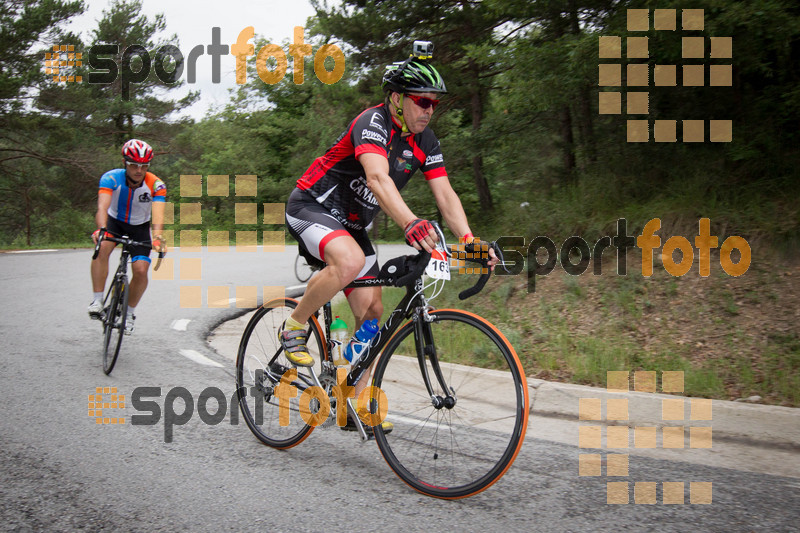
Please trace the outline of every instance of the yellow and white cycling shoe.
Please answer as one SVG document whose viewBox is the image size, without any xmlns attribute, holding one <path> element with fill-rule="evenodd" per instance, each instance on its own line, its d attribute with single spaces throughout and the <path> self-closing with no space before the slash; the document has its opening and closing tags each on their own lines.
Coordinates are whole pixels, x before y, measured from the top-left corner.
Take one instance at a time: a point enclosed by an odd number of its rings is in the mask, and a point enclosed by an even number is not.
<svg viewBox="0 0 800 533">
<path fill-rule="evenodd" d="M 297 366 L 310 367 L 314 365 L 314 360 L 308 352 L 307 344 L 308 336 L 305 328 L 300 329 L 286 328 L 285 322 L 281 327 L 278 333 L 279 340 L 285 352 L 287 359 L 293 364 Z"/>
</svg>

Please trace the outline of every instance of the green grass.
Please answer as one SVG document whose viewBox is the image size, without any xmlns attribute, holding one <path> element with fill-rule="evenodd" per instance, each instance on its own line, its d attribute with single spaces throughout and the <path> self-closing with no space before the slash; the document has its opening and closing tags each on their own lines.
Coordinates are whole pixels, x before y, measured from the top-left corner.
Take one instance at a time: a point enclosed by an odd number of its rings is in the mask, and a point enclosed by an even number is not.
<svg viewBox="0 0 800 533">
<path fill-rule="evenodd" d="M 585 297 L 585 291 L 581 285 L 577 276 L 572 276 L 565 273 L 564 282 L 567 295 L 573 298 L 574 302 Z"/>
<path fill-rule="evenodd" d="M 752 370 L 763 377 L 763 380 L 755 381 L 751 385 L 753 393 L 766 397 L 771 395 L 787 399 L 793 405 L 800 405 L 800 339 L 795 335 L 774 335 L 769 339 L 763 355 Z"/>
<path fill-rule="evenodd" d="M 695 369 L 691 369 L 684 374 L 684 394 L 688 396 L 714 398 L 725 398 L 725 385 L 717 370 L 703 368 Z"/>
<path fill-rule="evenodd" d="M 382 290 L 382 299 L 384 307 L 383 315 L 379 321 L 379 325 L 383 324 L 405 294 L 405 289 L 390 287 L 384 287 Z M 342 298 L 336 300 L 333 305 L 332 310 L 334 317 L 338 315 L 345 321 L 348 326 L 351 336 L 355 331 L 355 318 L 346 299 Z"/>
</svg>

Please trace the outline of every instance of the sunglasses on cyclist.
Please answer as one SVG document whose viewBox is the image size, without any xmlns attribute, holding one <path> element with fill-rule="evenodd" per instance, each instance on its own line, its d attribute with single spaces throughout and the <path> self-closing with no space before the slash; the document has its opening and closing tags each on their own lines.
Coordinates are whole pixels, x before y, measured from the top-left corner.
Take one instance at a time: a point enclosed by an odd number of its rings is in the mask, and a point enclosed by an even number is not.
<svg viewBox="0 0 800 533">
<path fill-rule="evenodd" d="M 439 100 L 410 94 L 404 94 L 409 98 L 418 106 L 423 109 L 427 109 L 431 107 L 435 108 L 439 104 Z"/>
<path fill-rule="evenodd" d="M 145 163 L 141 164 L 133 162 L 130 162 L 126 161 L 126 165 L 135 169 L 148 169 L 150 165 L 149 163 Z"/>
</svg>

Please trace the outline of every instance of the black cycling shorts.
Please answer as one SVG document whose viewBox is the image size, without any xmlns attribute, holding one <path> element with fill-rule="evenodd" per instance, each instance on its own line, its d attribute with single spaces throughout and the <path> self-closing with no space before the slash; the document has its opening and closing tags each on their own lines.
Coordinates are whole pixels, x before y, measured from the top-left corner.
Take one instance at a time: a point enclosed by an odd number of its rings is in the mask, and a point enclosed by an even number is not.
<svg viewBox="0 0 800 533">
<path fill-rule="evenodd" d="M 106 229 L 117 237 L 126 236 L 137 241 L 147 243 L 151 243 L 150 226 L 150 221 L 137 225 L 131 225 L 109 216 L 106 223 Z M 151 251 L 151 247 L 139 246 L 130 246 L 131 254 L 131 263 L 139 260 L 143 260 L 151 263 L 149 256 Z"/>
<path fill-rule="evenodd" d="M 286 205 L 286 220 L 289 233 L 298 241 L 301 253 L 312 263 L 311 258 L 324 263 L 324 249 L 328 242 L 337 237 L 344 235 L 350 235 L 358 243 L 366 258 L 365 266 L 359 274 L 356 279 L 371 278 L 376 278 L 379 272 L 376 253 L 370 241 L 366 230 L 350 230 L 346 228 L 324 207 L 317 202 L 313 196 L 299 189 L 295 189 L 291 194 Z"/>
</svg>

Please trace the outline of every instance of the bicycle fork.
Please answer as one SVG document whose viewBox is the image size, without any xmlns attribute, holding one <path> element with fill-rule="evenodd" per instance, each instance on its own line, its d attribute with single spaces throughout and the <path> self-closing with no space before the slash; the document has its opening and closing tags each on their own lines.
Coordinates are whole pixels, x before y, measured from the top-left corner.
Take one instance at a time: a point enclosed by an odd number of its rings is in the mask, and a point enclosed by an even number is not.
<svg viewBox="0 0 800 533">
<path fill-rule="evenodd" d="M 438 410 L 444 408 L 451 409 L 456 405 L 457 401 L 454 389 L 446 384 L 439 362 L 430 325 L 435 319 L 428 314 L 426 310 L 414 315 L 414 333 L 418 363 L 424 383 L 434 408 Z M 434 391 L 426 362 L 426 357 L 430 362 L 432 371 L 441 389 L 447 395 L 443 397 Z"/>
</svg>

